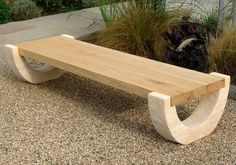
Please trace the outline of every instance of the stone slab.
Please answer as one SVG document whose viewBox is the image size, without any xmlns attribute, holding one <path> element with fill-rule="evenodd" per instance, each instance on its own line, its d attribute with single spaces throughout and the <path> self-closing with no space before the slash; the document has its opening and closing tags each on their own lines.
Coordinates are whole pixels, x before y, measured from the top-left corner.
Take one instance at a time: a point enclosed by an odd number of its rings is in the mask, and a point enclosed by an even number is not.
<svg viewBox="0 0 236 165">
<path fill-rule="evenodd" d="M 41 38 L 64 34 L 72 35 L 77 38 L 81 36 L 89 35 L 90 34 L 99 31 L 105 27 L 103 20 L 102 22 L 102 17 L 98 8 L 88 8 L 90 9 L 85 9 L 78 11 L 76 11 L 65 13 L 53 15 L 41 17 L 23 21 L 16 22 L 12 22 L 7 24 L 0 25 L 0 59 L 3 54 L 3 46 L 6 44 L 13 44 L 25 41 Z"/>
<path fill-rule="evenodd" d="M 54 28 L 50 30 L 50 27 L 49 29 L 46 27 L 38 27 L 38 28 L 31 30 L 24 31 L 12 34 L 6 35 L 8 38 L 11 38 L 12 42 L 11 44 L 17 43 L 19 42 L 26 41 L 39 38 L 46 37 L 50 36 L 57 35 L 61 34 L 60 29 L 58 29 Z"/>
<path fill-rule="evenodd" d="M 18 32 L 22 31 L 26 31 L 30 29 L 36 28 L 36 26 L 26 24 L 20 23 L 10 23 L 6 24 L 4 26 L 0 26 L 0 34 L 4 35 Z"/>
<path fill-rule="evenodd" d="M 0 35 L 0 44 L 4 44 L 10 42 L 11 40 L 10 39 L 5 37 L 4 35 Z"/>
</svg>

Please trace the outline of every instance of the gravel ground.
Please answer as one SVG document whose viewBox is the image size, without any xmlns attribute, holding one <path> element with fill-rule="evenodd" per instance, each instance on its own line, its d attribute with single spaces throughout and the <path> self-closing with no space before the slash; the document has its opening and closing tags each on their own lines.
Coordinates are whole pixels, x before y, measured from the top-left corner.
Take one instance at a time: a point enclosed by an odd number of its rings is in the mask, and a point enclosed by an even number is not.
<svg viewBox="0 0 236 165">
<path fill-rule="evenodd" d="M 219 124 L 214 133 L 207 137 L 186 146 L 173 143 L 163 138 L 154 130 L 149 117 L 147 105 L 147 100 L 138 97 L 71 74 L 66 74 L 62 78 L 39 85 L 33 85 L 19 81 L 13 75 L 5 61 L 3 59 L 0 63 L 0 129 L 0 164 L 111 164 L 196 164 L 231 165 L 235 164 L 236 156 L 236 101 L 229 100 L 224 114 Z M 190 114 L 197 101 L 193 101 L 186 105 L 179 106 L 179 116 L 184 119 Z"/>
</svg>

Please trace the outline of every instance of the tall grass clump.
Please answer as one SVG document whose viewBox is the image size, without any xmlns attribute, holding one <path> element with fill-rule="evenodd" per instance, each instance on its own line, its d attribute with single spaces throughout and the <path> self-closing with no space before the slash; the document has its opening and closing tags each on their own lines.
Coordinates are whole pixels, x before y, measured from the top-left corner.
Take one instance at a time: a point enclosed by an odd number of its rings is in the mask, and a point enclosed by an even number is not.
<svg viewBox="0 0 236 165">
<path fill-rule="evenodd" d="M 149 8 L 156 10 L 160 10 L 164 11 L 165 9 L 166 4 L 166 0 L 133 0 L 133 2 L 137 7 L 146 8 L 148 7 Z"/>
<path fill-rule="evenodd" d="M 218 20 L 217 13 L 213 11 L 211 12 L 206 15 L 202 17 L 202 21 L 203 25 L 211 30 L 215 31 L 216 33 L 218 22 Z"/>
<path fill-rule="evenodd" d="M 99 8 L 104 21 L 106 24 L 106 25 L 116 18 L 120 13 L 121 12 L 123 12 L 123 9 L 131 5 L 140 8 L 150 8 L 154 10 L 160 10 L 164 11 L 165 9 L 166 0 L 90 0 L 87 2 L 92 2 L 96 4 Z"/>
<path fill-rule="evenodd" d="M 156 60 L 160 60 L 161 56 L 164 52 L 163 47 L 164 41 L 161 35 L 168 29 L 169 25 L 169 16 L 166 12 L 158 11 L 148 7 L 139 7 L 134 5 L 130 5 L 126 8 L 124 7 L 117 17 L 111 22 L 107 26 L 100 34 L 98 34 L 97 44 L 114 49 L 145 57 Z"/>
<path fill-rule="evenodd" d="M 113 20 L 114 20 L 117 15 L 118 11 L 120 6 L 123 6 L 116 3 L 120 1 L 121 0 L 94 0 L 95 4 L 98 5 L 100 11 L 104 21 L 107 25 L 109 23 Z M 123 0 L 122 1 L 123 3 Z"/>
<path fill-rule="evenodd" d="M 234 28 L 226 28 L 221 36 L 218 37 L 210 44 L 209 49 L 209 60 L 211 65 L 211 69 L 212 71 L 216 71 L 221 73 L 230 75 L 235 83 L 236 81 L 236 29 Z"/>
</svg>

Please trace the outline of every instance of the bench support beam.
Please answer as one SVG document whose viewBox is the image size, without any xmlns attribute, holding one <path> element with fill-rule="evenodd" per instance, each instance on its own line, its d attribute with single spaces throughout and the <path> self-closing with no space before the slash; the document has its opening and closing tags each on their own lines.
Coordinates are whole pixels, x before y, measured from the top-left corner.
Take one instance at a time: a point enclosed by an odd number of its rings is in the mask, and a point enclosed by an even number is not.
<svg viewBox="0 0 236 165">
<path fill-rule="evenodd" d="M 150 93 L 148 97 L 148 104 L 152 121 L 155 128 L 159 134 L 168 139 L 175 142 L 182 144 L 188 144 L 193 142 L 208 135 L 213 132 L 219 121 L 224 111 L 227 100 L 229 89 L 230 81 L 230 77 L 228 76 L 216 73 L 211 73 L 212 75 L 219 76 L 225 78 L 225 87 L 213 93 L 209 93 L 209 94 L 201 98 L 201 100 L 197 108 L 190 117 L 183 121 L 180 121 L 177 114 L 175 106 L 171 106 L 171 97 L 154 92 Z"/>
</svg>

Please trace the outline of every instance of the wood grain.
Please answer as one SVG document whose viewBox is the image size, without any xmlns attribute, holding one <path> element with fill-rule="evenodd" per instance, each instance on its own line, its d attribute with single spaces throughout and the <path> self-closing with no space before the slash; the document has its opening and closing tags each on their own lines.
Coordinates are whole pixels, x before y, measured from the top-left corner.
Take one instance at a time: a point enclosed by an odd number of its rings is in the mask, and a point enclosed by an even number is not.
<svg viewBox="0 0 236 165">
<path fill-rule="evenodd" d="M 116 88 L 130 92 L 144 97 L 148 97 L 148 93 L 153 92 L 157 92 L 161 94 L 171 96 L 171 106 L 176 105 L 196 97 L 200 97 L 223 88 L 225 84 L 224 78 L 198 72 L 170 65 L 125 53 L 76 40 L 68 38 L 62 36 L 58 36 L 21 43 L 16 45 L 18 47 L 20 56 L 30 57 L 34 59 L 73 73 L 80 75 Z"/>
</svg>

